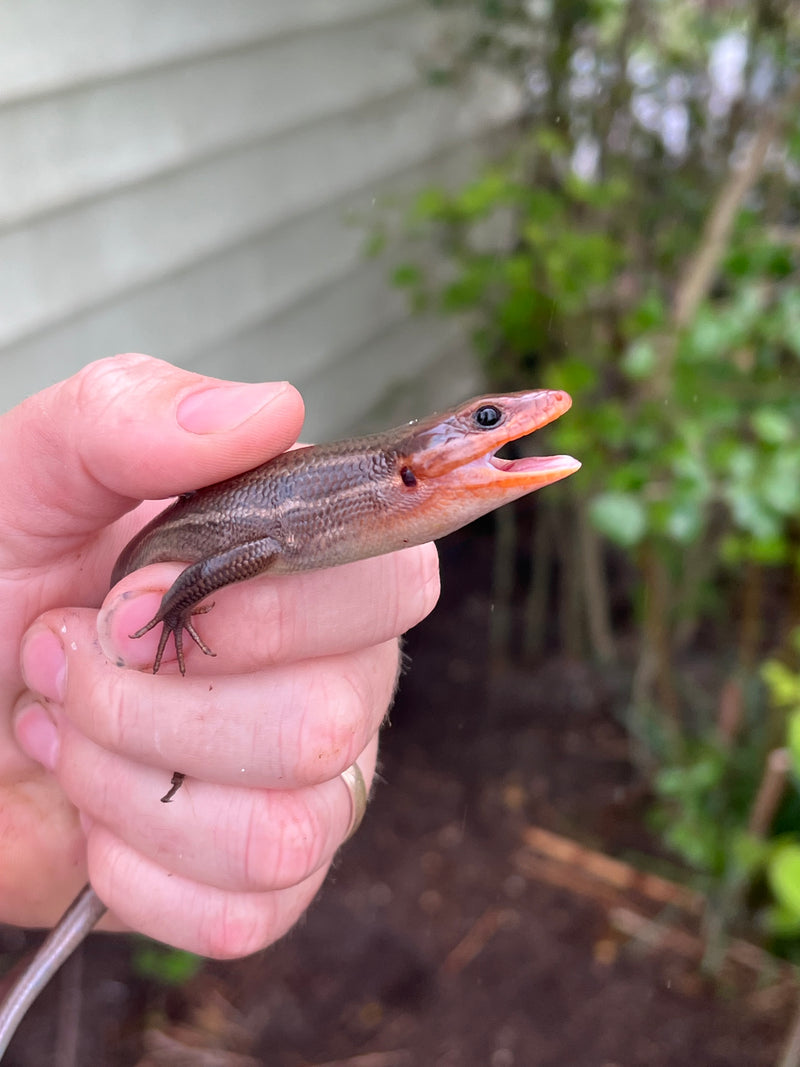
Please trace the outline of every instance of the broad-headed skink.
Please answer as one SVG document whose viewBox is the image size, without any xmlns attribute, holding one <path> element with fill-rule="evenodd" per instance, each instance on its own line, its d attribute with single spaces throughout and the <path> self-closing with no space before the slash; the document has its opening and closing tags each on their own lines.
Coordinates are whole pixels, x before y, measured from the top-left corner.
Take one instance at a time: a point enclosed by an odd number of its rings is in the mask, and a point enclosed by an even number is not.
<svg viewBox="0 0 800 1067">
<path fill-rule="evenodd" d="M 213 655 L 193 626 L 192 615 L 203 611 L 201 601 L 220 588 L 264 574 L 277 575 L 328 567 L 387 553 L 442 537 L 499 506 L 576 472 L 581 463 L 568 456 L 503 459 L 495 454 L 503 446 L 548 424 L 569 409 L 572 399 L 563 391 L 543 390 L 479 397 L 453 409 L 380 434 L 291 450 L 246 473 L 205 488 L 183 494 L 137 534 L 120 555 L 112 573 L 111 586 L 131 572 L 155 562 L 173 561 L 187 564 L 163 598 L 156 616 L 132 636 L 139 637 L 160 624 L 162 628 L 153 670 L 158 672 L 169 638 L 173 638 L 180 672 L 185 673 L 183 634 L 185 630 L 206 655 Z M 53 930 L 0 1006 L 0 1057 L 22 1017 L 45 984 L 106 911 L 105 906 L 87 884 Z M 177 771 L 165 800 L 170 799 L 184 777 Z"/>
</svg>

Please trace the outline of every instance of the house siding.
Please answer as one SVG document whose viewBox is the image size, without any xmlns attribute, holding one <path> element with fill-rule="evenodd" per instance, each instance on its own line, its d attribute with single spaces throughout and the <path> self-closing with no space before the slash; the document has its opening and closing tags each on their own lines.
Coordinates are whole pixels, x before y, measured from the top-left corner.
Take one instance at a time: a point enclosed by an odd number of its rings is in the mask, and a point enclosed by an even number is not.
<svg viewBox="0 0 800 1067">
<path fill-rule="evenodd" d="M 308 401 L 307 435 L 322 438 L 422 404 L 463 396 L 478 382 L 463 336 L 452 324 L 410 317 L 403 300 L 386 282 L 387 264 L 365 259 L 364 245 L 370 224 L 382 215 L 385 196 L 468 172 L 481 154 L 483 141 L 512 115 L 517 101 L 498 79 L 483 75 L 467 89 L 431 90 L 420 73 L 437 24 L 427 4 L 364 0 L 309 2 L 152 3 L 147 0 L 91 0 L 76 7 L 56 0 L 4 0 L 0 10 L 0 398 L 3 408 L 96 358 L 123 350 L 143 350 L 204 373 L 246 380 L 289 377 Z"/>
</svg>

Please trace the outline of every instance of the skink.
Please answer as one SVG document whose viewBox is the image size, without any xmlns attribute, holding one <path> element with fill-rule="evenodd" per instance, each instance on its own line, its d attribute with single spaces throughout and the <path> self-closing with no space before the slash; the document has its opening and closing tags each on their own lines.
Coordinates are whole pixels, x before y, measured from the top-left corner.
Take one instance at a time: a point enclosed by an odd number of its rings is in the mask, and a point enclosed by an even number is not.
<svg viewBox="0 0 800 1067">
<path fill-rule="evenodd" d="M 205 488 L 183 494 L 137 534 L 120 555 L 112 573 L 111 586 L 130 573 L 155 562 L 173 561 L 187 564 L 163 598 L 156 616 L 133 637 L 162 625 L 153 671 L 159 671 L 168 641 L 172 636 L 180 672 L 185 673 L 183 635 L 186 631 L 205 654 L 213 655 L 196 630 L 191 617 L 203 611 L 202 602 L 220 588 L 264 574 L 277 575 L 329 567 L 386 553 L 440 538 L 499 506 L 574 473 L 581 464 L 569 456 L 504 459 L 495 454 L 504 445 L 532 433 L 563 414 L 572 404 L 563 391 L 541 390 L 480 397 L 447 411 L 376 435 L 291 450 L 246 473 Z M 106 911 L 105 906 L 87 884 L 53 930 L 0 1006 L 0 1057 L 4 1053 L 17 1025 L 39 992 Z M 184 777 L 177 771 L 165 800 L 170 799 Z"/>
</svg>

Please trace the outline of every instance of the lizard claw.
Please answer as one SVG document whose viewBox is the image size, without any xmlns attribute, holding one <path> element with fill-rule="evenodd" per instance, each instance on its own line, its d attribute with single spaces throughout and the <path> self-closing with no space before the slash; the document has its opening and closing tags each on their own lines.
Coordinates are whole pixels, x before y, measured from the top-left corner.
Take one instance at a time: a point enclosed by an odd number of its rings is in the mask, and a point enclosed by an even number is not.
<svg viewBox="0 0 800 1067">
<path fill-rule="evenodd" d="M 161 799 L 160 797 L 162 803 L 170 803 L 177 792 L 181 787 L 185 777 L 184 773 L 175 771 L 172 776 L 170 788 L 166 794 Z"/>
<path fill-rule="evenodd" d="M 140 638 L 161 622 L 162 629 L 153 666 L 153 674 L 158 673 L 170 634 L 173 638 L 179 669 L 183 676 L 186 672 L 183 645 L 183 631 L 185 630 L 205 655 L 214 657 L 216 653 L 208 647 L 197 632 L 191 621 L 192 616 L 207 613 L 214 606 L 213 602 L 195 607 L 186 617 L 182 612 L 168 613 L 162 616 L 160 612 L 144 626 L 129 636 L 133 639 Z"/>
</svg>

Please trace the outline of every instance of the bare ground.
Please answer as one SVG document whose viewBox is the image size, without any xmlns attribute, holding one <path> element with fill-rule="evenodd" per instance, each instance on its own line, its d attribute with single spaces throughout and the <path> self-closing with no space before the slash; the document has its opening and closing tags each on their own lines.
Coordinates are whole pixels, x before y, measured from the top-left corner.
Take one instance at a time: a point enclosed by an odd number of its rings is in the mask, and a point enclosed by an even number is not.
<svg viewBox="0 0 800 1067">
<path fill-rule="evenodd" d="M 609 712 L 613 697 L 607 679 L 584 665 L 553 659 L 533 671 L 509 670 L 489 677 L 485 658 L 489 560 L 488 537 L 457 537 L 445 546 L 445 595 L 437 613 L 417 630 L 408 643 L 412 661 L 383 741 L 382 779 L 359 834 L 343 849 L 334 871 L 306 919 L 281 943 L 258 956 L 232 964 L 208 964 L 183 986 L 171 989 L 143 980 L 132 966 L 130 939 L 95 936 L 83 953 L 82 995 L 76 1008 L 64 991 L 75 989 L 75 969 L 49 989 L 24 1024 L 5 1061 L 12 1067 L 47 1064 L 137 1064 L 296 1067 L 488 1067 L 764 1067 L 775 1063 L 795 1006 L 795 987 L 740 974 L 720 984 L 701 977 L 692 956 L 626 939 L 611 921 L 613 903 L 627 900 L 626 892 L 575 892 L 538 877 L 526 863 L 521 834 L 531 824 L 620 856 L 658 851 L 643 828 L 644 793 L 628 760 L 626 737 Z M 7 930 L 0 939 L 0 952 L 19 948 L 19 933 Z M 78 1052 L 70 1059 L 70 1039 L 78 1041 Z"/>
</svg>

